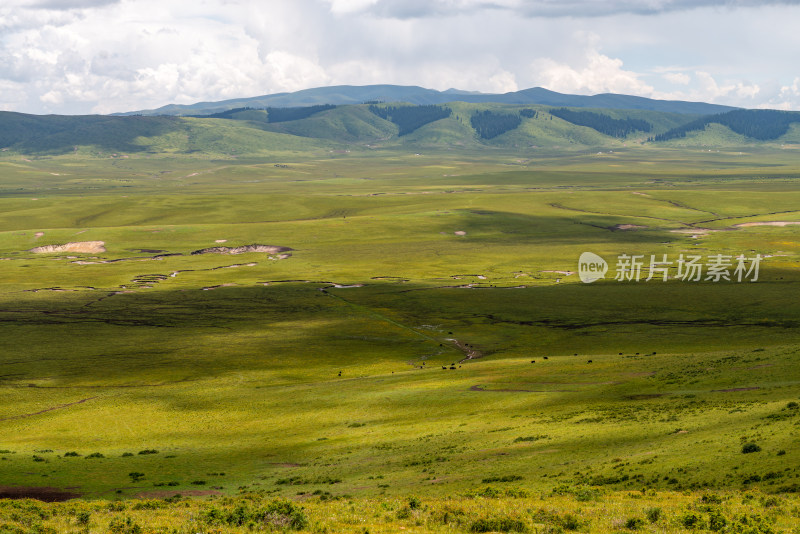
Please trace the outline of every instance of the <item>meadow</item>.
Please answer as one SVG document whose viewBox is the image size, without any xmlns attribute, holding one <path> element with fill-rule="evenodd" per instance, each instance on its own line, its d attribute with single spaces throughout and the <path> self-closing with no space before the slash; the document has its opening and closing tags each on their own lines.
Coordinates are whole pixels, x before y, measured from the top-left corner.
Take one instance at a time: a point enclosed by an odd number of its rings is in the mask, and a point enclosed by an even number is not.
<svg viewBox="0 0 800 534">
<path fill-rule="evenodd" d="M 249 521 L 260 528 L 290 528 L 294 506 L 304 506 L 305 529 L 334 532 L 583 530 L 594 532 L 711 530 L 716 509 L 730 532 L 793 532 L 798 514 L 800 409 L 799 322 L 800 172 L 796 148 L 770 145 L 729 148 L 622 146 L 610 150 L 558 149 L 352 147 L 344 151 L 317 143 L 312 147 L 282 147 L 271 155 L 89 154 L 82 151 L 58 156 L 1 155 L 0 168 L 0 497 L 83 498 L 58 505 L 7 500 L 0 512 L 8 533 L 48 527 L 57 531 L 118 530 L 239 532 Z M 757 281 L 614 281 L 614 261 L 620 254 L 764 256 Z M 584 250 L 606 257 L 612 267 L 605 280 L 583 285 L 575 272 Z M 103 240 L 106 252 L 37 254 L 34 246 Z M 292 248 L 288 253 L 191 254 L 204 248 L 255 244 Z M 226 519 L 239 506 L 250 510 L 241 523 Z"/>
</svg>

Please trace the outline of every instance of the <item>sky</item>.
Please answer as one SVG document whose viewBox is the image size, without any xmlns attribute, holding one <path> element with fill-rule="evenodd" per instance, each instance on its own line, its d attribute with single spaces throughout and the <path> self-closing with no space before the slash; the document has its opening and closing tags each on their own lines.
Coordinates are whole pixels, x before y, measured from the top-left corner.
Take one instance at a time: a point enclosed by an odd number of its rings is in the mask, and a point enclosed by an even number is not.
<svg viewBox="0 0 800 534">
<path fill-rule="evenodd" d="M 800 110 L 800 0 L 261 0 L 2 0 L 0 7 L 0 110 L 42 114 L 107 113 L 151 109 L 172 103 L 183 104 L 263 95 L 331 85 L 393 84 L 501 93 L 536 87 L 572 94 L 621 93 L 661 99 L 700 101 L 745 107 Z"/>
</svg>

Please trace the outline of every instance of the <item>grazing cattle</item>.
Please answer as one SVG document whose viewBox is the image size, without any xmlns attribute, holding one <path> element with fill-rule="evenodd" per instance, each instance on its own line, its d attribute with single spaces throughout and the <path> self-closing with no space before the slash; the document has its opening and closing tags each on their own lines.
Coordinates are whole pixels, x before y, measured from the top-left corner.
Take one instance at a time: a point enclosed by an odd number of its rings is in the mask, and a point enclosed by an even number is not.
<svg viewBox="0 0 800 534">
<path fill-rule="evenodd" d="M 537 362 L 535 360 L 531 360 L 530 364 L 531 362 L 532 364 Z"/>
<path fill-rule="evenodd" d="M 549 358 L 546 356 L 542 358 L 545 360 L 546 360 Z"/>
<path fill-rule="evenodd" d="M 587 363 L 592 363 L 592 360 L 588 360 Z"/>
</svg>

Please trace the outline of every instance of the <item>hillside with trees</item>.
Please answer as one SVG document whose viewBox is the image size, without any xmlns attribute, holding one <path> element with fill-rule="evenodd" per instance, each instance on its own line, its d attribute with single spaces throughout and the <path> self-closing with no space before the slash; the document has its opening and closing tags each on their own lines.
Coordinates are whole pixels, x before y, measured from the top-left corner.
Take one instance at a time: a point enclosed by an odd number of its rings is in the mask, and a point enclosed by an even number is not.
<svg viewBox="0 0 800 534">
<path fill-rule="evenodd" d="M 652 131 L 652 124 L 644 120 L 628 118 L 622 119 L 616 119 L 609 116 L 593 112 L 585 111 L 576 111 L 565 108 L 551 109 L 549 114 L 576 125 L 589 127 L 603 134 L 618 138 L 622 138 L 636 131 L 648 132 Z"/>
<path fill-rule="evenodd" d="M 406 135 L 427 124 L 450 116 L 452 112 L 450 108 L 436 105 L 406 106 L 386 106 L 370 105 L 369 110 L 376 115 L 397 125 L 399 129 L 398 135 L 402 136 Z"/>
<path fill-rule="evenodd" d="M 521 124 L 521 118 L 515 114 L 499 113 L 486 110 L 480 111 L 473 114 L 470 120 L 470 124 L 482 139 L 491 139 L 516 128 Z"/>
<path fill-rule="evenodd" d="M 702 131 L 710 124 L 716 123 L 727 127 L 734 132 L 761 141 L 774 140 L 786 134 L 793 123 L 800 122 L 800 113 L 774 110 L 735 110 L 726 113 L 702 117 L 681 126 L 672 129 L 662 134 L 654 136 L 649 140 L 658 142 L 687 137 L 688 133 L 695 131 Z"/>
</svg>

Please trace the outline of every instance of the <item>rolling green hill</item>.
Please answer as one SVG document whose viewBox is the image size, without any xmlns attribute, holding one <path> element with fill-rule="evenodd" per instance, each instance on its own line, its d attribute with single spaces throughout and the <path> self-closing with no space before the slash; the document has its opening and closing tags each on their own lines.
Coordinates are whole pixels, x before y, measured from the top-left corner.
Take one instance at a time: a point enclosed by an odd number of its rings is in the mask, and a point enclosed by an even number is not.
<svg viewBox="0 0 800 534">
<path fill-rule="evenodd" d="M 299 151 L 314 152 L 400 146 L 435 148 L 459 147 L 516 149 L 542 147 L 572 147 L 578 149 L 614 148 L 630 143 L 666 142 L 671 146 L 693 145 L 731 147 L 755 143 L 795 143 L 798 137 L 795 126 L 800 114 L 759 110 L 738 110 L 719 115 L 705 116 L 632 109 L 579 109 L 533 105 L 453 102 L 445 105 L 367 104 L 333 106 L 319 105 L 303 108 L 238 108 L 207 116 L 182 117 L 170 116 L 38 116 L 0 111 L 0 148 L 7 152 L 34 155 L 53 155 L 73 153 L 101 156 L 123 153 L 187 154 L 221 157 L 271 154 L 276 156 Z"/>
</svg>

